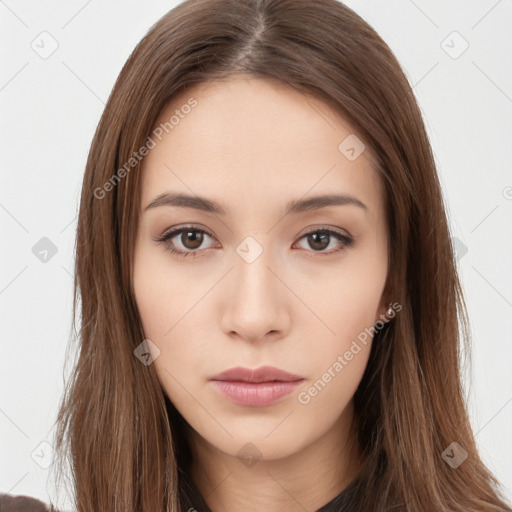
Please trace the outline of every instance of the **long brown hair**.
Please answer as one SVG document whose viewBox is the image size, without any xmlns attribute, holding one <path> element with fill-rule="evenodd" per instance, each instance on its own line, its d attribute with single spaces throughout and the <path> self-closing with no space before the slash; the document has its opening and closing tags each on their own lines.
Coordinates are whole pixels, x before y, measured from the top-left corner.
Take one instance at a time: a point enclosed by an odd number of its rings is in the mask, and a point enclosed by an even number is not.
<svg viewBox="0 0 512 512">
<path fill-rule="evenodd" d="M 78 356 L 61 401 L 55 442 L 61 474 L 68 462 L 78 512 L 179 511 L 190 503 L 184 478 L 189 454 L 181 420 L 161 388 L 153 365 L 143 365 L 133 352 L 145 337 L 132 290 L 132 265 L 140 203 L 140 156 L 162 108 L 188 86 L 241 73 L 284 82 L 299 92 L 319 98 L 349 122 L 377 157 L 376 165 L 385 185 L 390 239 L 388 290 L 403 309 L 376 337 L 365 374 L 354 398 L 357 439 L 365 459 L 362 470 L 352 486 L 347 511 L 493 511 L 507 508 L 498 483 L 479 457 L 466 408 L 461 381 L 461 357 L 469 352 L 469 326 L 434 159 L 418 105 L 403 71 L 388 46 L 362 18 L 337 0 L 187 0 L 170 11 L 149 30 L 130 56 L 117 79 L 93 139 L 83 181 L 77 232 L 73 324 L 79 304 L 81 316 L 77 335 Z M 468 458 L 455 469 L 442 455 L 455 441 Z"/>
</svg>

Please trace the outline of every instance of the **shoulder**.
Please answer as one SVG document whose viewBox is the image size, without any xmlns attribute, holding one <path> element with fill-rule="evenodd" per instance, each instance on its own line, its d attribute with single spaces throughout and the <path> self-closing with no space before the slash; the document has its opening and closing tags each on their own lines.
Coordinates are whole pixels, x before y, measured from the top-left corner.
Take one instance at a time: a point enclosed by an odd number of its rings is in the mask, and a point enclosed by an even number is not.
<svg viewBox="0 0 512 512">
<path fill-rule="evenodd" d="M 39 500 L 28 496 L 18 495 L 20 496 L 15 496 L 0 493 L 0 512 L 48 512 L 50 510 L 46 504 Z"/>
</svg>

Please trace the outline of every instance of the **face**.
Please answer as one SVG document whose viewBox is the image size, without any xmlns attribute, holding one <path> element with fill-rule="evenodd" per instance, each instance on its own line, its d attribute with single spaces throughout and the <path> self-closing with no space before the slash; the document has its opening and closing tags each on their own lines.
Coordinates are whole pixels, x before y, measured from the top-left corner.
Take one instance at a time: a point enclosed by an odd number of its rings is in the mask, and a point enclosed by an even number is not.
<svg viewBox="0 0 512 512">
<path fill-rule="evenodd" d="M 332 430 L 352 405 L 352 397 L 362 377 L 371 347 L 370 330 L 385 312 L 389 301 L 383 297 L 387 274 L 387 229 L 383 183 L 372 166 L 369 147 L 365 150 L 349 125 L 321 102 L 274 81 L 240 76 L 188 89 L 163 110 L 155 126 L 154 146 L 143 161 L 141 213 L 135 251 L 133 287 L 145 335 L 158 349 L 153 362 L 164 391 L 193 430 L 195 437 L 225 453 L 235 456 L 250 442 L 263 459 L 275 459 L 299 452 Z M 273 366 L 302 378 L 294 383 L 241 384 L 211 381 L 211 377 L 234 367 L 256 368 Z M 333 204 L 312 199 L 326 195 L 346 196 Z M 173 200 L 160 194 L 191 196 L 192 200 Z M 157 130 L 175 114 L 172 128 Z"/>
</svg>

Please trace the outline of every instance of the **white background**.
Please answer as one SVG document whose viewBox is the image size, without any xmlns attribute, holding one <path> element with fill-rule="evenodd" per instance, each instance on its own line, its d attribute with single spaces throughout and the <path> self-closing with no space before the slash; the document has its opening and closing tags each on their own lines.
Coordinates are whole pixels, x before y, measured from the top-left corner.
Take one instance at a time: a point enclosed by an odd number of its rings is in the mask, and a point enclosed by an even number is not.
<svg viewBox="0 0 512 512">
<path fill-rule="evenodd" d="M 2 151 L 0 197 L 0 311 L 2 328 L 0 366 L 0 492 L 32 495 L 46 501 L 55 494 L 46 470 L 34 462 L 51 460 L 51 447 L 39 443 L 52 441 L 54 422 L 63 385 L 63 364 L 71 326 L 73 252 L 79 194 L 88 149 L 105 102 L 126 58 L 153 23 L 179 2 L 156 0 L 151 2 L 82 0 L 25 1 L 0 0 L 0 120 Z M 472 322 L 473 362 L 467 386 L 470 414 L 482 458 L 504 484 L 509 500 L 512 496 L 512 373 L 509 366 L 512 358 L 512 67 L 512 0 L 434 0 L 353 0 L 346 3 L 371 24 L 392 49 L 405 70 L 422 109 L 436 159 L 453 235 L 468 249 L 458 262 Z M 58 42 L 58 49 L 45 60 L 30 47 L 45 30 Z M 42 237 L 50 238 L 58 252 L 46 263 L 41 262 L 31 250 Z M 456 58 L 452 58 L 465 44 L 453 34 L 455 30 L 470 46 Z"/>
</svg>

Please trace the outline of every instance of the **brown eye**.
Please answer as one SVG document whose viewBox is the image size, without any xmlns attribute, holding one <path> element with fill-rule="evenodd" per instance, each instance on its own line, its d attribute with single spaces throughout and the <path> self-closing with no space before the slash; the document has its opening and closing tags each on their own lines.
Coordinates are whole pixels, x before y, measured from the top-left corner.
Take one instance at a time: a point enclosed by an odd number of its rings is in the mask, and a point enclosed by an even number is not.
<svg viewBox="0 0 512 512">
<path fill-rule="evenodd" d="M 308 247 L 306 247 L 313 250 L 308 252 L 326 253 L 326 255 L 335 253 L 344 250 L 353 244 L 354 239 L 348 235 L 331 229 L 327 229 L 318 229 L 305 234 L 301 239 L 305 239 Z M 327 251 L 325 249 L 329 247 L 333 239 L 335 239 L 334 247 L 338 246 L 339 248 Z"/>
<path fill-rule="evenodd" d="M 204 238 L 202 233 L 196 230 L 191 230 L 187 229 L 187 230 L 181 232 L 181 236 L 180 240 L 184 247 L 191 250 L 198 249 L 203 242 L 203 238 Z"/>
<path fill-rule="evenodd" d="M 164 235 L 159 239 L 155 240 L 160 243 L 163 243 L 170 252 L 178 256 L 189 256 L 196 257 L 199 250 L 205 240 L 205 235 L 213 239 L 213 235 L 204 230 L 191 227 L 185 227 L 174 230 Z M 178 239 L 175 241 L 172 239 Z"/>
<path fill-rule="evenodd" d="M 330 235 L 320 232 L 316 232 L 311 234 L 307 235 L 307 239 L 309 244 L 313 249 L 321 251 L 325 249 L 329 244 L 330 239 Z"/>
</svg>

